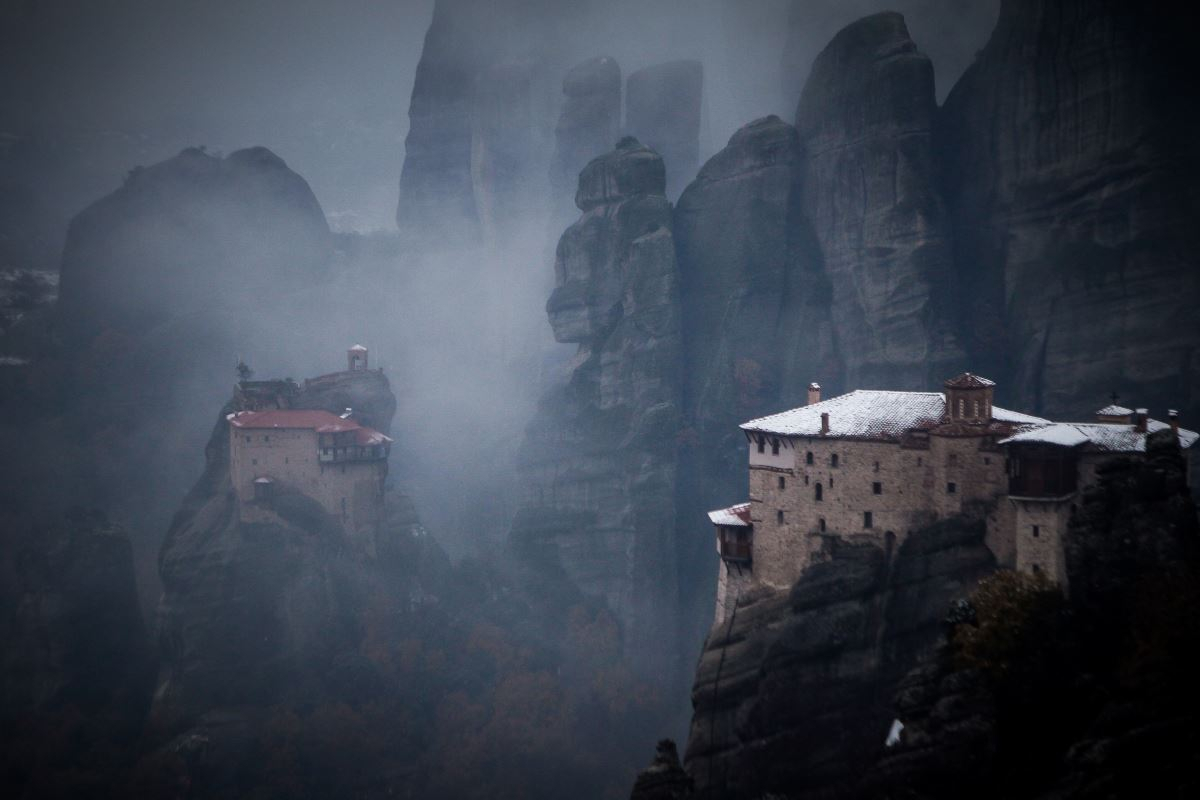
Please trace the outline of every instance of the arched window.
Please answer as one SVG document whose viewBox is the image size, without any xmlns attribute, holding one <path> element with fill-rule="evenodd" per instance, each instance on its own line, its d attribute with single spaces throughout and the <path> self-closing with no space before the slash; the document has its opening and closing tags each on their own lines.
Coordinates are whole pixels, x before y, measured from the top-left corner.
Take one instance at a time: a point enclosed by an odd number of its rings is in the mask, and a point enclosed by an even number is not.
<svg viewBox="0 0 1200 800">
<path fill-rule="evenodd" d="M 815 486 L 814 495 L 815 501 L 823 501 L 823 488 L 821 483 L 816 483 Z"/>
<path fill-rule="evenodd" d="M 830 463 L 831 467 L 837 468 L 839 465 L 839 457 L 837 453 L 831 454 Z"/>
<path fill-rule="evenodd" d="M 814 465 L 814 455 L 812 451 L 808 451 L 806 454 L 805 463 L 808 465 Z"/>
</svg>

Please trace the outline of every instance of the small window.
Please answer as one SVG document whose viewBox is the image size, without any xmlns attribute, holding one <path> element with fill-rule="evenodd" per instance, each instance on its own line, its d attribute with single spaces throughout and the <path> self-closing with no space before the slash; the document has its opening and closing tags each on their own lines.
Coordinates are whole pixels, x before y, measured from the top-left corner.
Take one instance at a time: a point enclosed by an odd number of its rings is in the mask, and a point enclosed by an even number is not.
<svg viewBox="0 0 1200 800">
<path fill-rule="evenodd" d="M 1035 563 L 1031 565 L 1033 574 L 1037 575 L 1041 573 L 1041 569 L 1039 564 Z"/>
<path fill-rule="evenodd" d="M 252 465 L 257 465 L 257 459 L 252 459 Z"/>
<path fill-rule="evenodd" d="M 831 476 L 829 479 L 829 485 L 831 489 L 834 485 L 834 478 Z"/>
<path fill-rule="evenodd" d="M 1040 534 L 1040 526 L 1036 525 L 1032 525 L 1032 538 L 1038 538 Z"/>
<path fill-rule="evenodd" d="M 984 457 L 982 462 L 986 465 L 990 465 L 991 464 L 990 457 Z"/>
<path fill-rule="evenodd" d="M 874 482 L 872 485 L 873 495 L 882 495 L 882 486 L 881 482 Z"/>
<path fill-rule="evenodd" d="M 973 400 L 973 416 L 977 418 L 979 417 L 980 408 L 978 400 Z"/>
<path fill-rule="evenodd" d="M 777 510 L 776 517 L 777 524 L 782 525 L 784 522 L 784 510 Z"/>
<path fill-rule="evenodd" d="M 835 454 L 831 454 L 830 463 L 831 467 L 836 468 L 839 466 L 839 458 L 838 454 L 834 453 Z"/>
<path fill-rule="evenodd" d="M 809 485 L 810 479 L 807 473 L 804 477 L 804 481 L 805 485 Z"/>
<path fill-rule="evenodd" d="M 873 468 L 874 472 L 878 473 L 880 470 L 880 462 L 876 461 L 877 462 L 874 462 Z"/>
<path fill-rule="evenodd" d="M 808 465 L 814 465 L 814 456 L 813 452 L 809 451 L 806 454 L 805 463 Z"/>
<path fill-rule="evenodd" d="M 269 435 L 264 435 L 263 437 L 263 441 L 265 442 L 269 442 Z"/>
<path fill-rule="evenodd" d="M 814 497 L 816 501 L 823 501 L 823 488 L 821 483 L 815 483 Z"/>
<path fill-rule="evenodd" d="M 818 523 L 819 531 L 823 533 L 826 531 L 826 522 L 825 518 L 819 518 Z"/>
<path fill-rule="evenodd" d="M 869 511 L 865 511 L 863 514 L 863 526 L 865 529 L 869 529 L 873 527 L 873 513 Z"/>
<path fill-rule="evenodd" d="M 922 466 L 923 464 L 923 458 L 919 456 L 917 458 L 917 466 Z"/>
<path fill-rule="evenodd" d="M 765 452 L 765 439 L 761 437 L 757 439 L 757 452 L 761 454 Z"/>
<path fill-rule="evenodd" d="M 245 439 L 246 443 L 250 443 L 251 441 L 251 436 L 247 435 L 246 434 Z"/>
<path fill-rule="evenodd" d="M 772 439 L 772 455 L 779 455 L 780 451 L 780 441 L 777 439 Z"/>
<path fill-rule="evenodd" d="M 965 400 L 961 398 L 958 401 L 958 413 L 959 419 L 963 417 L 965 413 Z"/>
<path fill-rule="evenodd" d="M 786 479 L 782 476 L 778 476 L 778 488 L 781 490 L 785 489 L 786 485 Z"/>
<path fill-rule="evenodd" d="M 957 487 L 956 483 L 952 482 L 947 482 L 947 494 L 955 494 L 957 491 Z"/>
</svg>

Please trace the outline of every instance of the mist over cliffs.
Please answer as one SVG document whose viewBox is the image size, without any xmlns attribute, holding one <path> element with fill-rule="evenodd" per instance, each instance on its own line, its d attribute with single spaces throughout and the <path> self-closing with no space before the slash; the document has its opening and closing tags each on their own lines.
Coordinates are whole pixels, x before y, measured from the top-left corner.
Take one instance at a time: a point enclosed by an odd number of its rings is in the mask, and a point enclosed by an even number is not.
<svg viewBox="0 0 1200 800">
<path fill-rule="evenodd" d="M 818 792 L 865 767 L 898 685 L 943 681 L 945 664 L 909 672 L 934 652 L 946 606 L 994 569 L 973 528 L 926 530 L 897 555 L 834 546 L 827 566 L 783 597 L 749 599 L 738 627 L 710 632 L 717 560 L 703 511 L 745 499 L 745 444 L 738 422 L 801 404 L 810 380 L 830 395 L 857 388 L 932 389 L 960 369 L 988 374 L 1006 405 L 1047 416 L 1079 419 L 1110 400 L 1200 416 L 1195 114 L 1182 34 L 1161 17 L 1126 2 L 1007 0 L 963 10 L 948 2 L 877 3 L 439 0 L 383 13 L 364 7 L 303 21 L 280 10 L 289 42 L 274 57 L 239 50 L 246 86 L 148 81 L 140 50 L 122 87 L 137 115 L 77 100 L 67 65 L 50 72 L 33 44 L 69 53 L 91 11 L 60 31 L 43 5 L 15 14 L 12 31 L 34 31 L 5 57 L 4 85 L 62 87 L 59 105 L 0 115 L 0 262 L 6 286 L 61 286 L 15 297 L 0 343 L 5 542 L 4 625 L 31 653 L 4 662 L 5 720 L 37 720 L 55 755 L 14 773 L 22 787 L 50 785 L 82 753 L 123 790 L 167 793 L 185 779 L 204 797 L 266 784 L 296 796 L 419 789 L 425 797 L 622 795 L 661 735 L 688 741 L 680 764 L 662 748 L 663 770 L 717 796 L 729 786 L 748 797 L 784 784 Z M 354 342 L 367 344 L 386 378 L 367 394 L 308 394 L 304 407 L 379 416 L 393 437 L 386 522 L 371 553 L 356 548 L 302 500 L 292 518 L 262 527 L 238 523 L 221 436 L 239 360 L 264 379 L 331 373 Z M 271 3 L 236 22 L 215 14 L 200 29 L 247 33 Z M 294 47 L 325 68 L 289 73 Z M 157 30 L 158 11 L 112 41 Z M 830 744 L 813 723 L 853 729 Z M 362 45 L 345 69 L 332 62 Z M 881 764 L 882 782 L 904 770 Z"/>
</svg>

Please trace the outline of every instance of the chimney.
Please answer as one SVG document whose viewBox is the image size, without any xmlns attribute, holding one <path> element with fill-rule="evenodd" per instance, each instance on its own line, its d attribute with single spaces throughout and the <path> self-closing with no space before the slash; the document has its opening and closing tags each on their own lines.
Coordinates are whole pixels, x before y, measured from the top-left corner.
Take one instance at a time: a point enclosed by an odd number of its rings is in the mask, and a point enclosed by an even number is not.
<svg viewBox="0 0 1200 800">
<path fill-rule="evenodd" d="M 807 405 L 812 405 L 821 401 L 821 388 L 819 384 L 815 382 L 811 382 L 808 387 L 807 398 Z"/>
<path fill-rule="evenodd" d="M 1171 429 L 1174 435 L 1178 437 L 1179 427 L 1179 412 L 1175 409 L 1170 409 L 1168 412 L 1168 418 Z"/>
<path fill-rule="evenodd" d="M 1141 433 L 1145 433 L 1147 430 L 1148 409 L 1144 408 L 1138 408 L 1135 412 L 1134 419 L 1135 431 Z"/>
<path fill-rule="evenodd" d="M 821 434 L 824 435 L 828 434 L 830 430 L 829 419 L 829 413 L 824 411 L 821 415 Z"/>
</svg>

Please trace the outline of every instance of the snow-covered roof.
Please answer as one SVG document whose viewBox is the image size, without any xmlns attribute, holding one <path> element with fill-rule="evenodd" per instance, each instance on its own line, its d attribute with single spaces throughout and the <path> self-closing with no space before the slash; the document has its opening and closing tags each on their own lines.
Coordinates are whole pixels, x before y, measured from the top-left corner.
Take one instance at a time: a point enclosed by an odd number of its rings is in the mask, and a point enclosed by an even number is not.
<svg viewBox="0 0 1200 800">
<path fill-rule="evenodd" d="M 1128 416 L 1134 413 L 1133 409 L 1127 408 L 1114 404 L 1109 405 L 1094 412 L 1098 416 Z"/>
<path fill-rule="evenodd" d="M 950 388 L 980 388 L 995 387 L 995 382 L 981 376 L 966 372 L 945 381 L 944 386 Z"/>
<path fill-rule="evenodd" d="M 746 502 L 726 508 L 708 512 L 709 519 L 715 525 L 735 527 L 750 527 L 750 503 Z"/>
<path fill-rule="evenodd" d="M 349 348 L 349 351 L 353 351 L 366 352 L 367 348 L 360 344 L 355 344 Z"/>
<path fill-rule="evenodd" d="M 940 424 L 945 414 L 945 401 L 942 393 L 869 390 L 858 390 L 830 399 L 746 422 L 740 426 L 745 431 L 792 436 L 821 436 L 821 414 L 829 414 L 829 432 L 824 436 L 838 438 L 897 439 L 907 430 Z M 1045 424 L 1047 420 L 993 406 L 993 419 L 1012 424 Z"/>
<path fill-rule="evenodd" d="M 1147 423 L 1147 432 L 1140 432 L 1131 424 L 1083 423 L 1053 423 L 1026 430 L 1000 441 L 999 444 L 1022 443 L 1040 443 L 1070 447 L 1083 446 L 1087 449 L 1102 452 L 1145 452 L 1147 435 L 1171 427 L 1161 421 L 1150 419 Z M 1200 438 L 1200 434 L 1180 427 L 1178 434 L 1180 448 L 1189 448 Z"/>
</svg>

